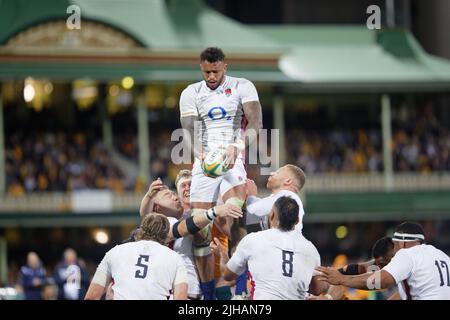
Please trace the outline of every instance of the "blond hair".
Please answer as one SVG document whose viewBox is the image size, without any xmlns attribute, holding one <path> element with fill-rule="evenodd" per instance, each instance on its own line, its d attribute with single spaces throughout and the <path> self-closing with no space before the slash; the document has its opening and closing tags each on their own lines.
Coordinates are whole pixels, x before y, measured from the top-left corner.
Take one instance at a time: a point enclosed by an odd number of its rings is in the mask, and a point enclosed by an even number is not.
<svg viewBox="0 0 450 320">
<path fill-rule="evenodd" d="M 175 185 L 177 188 L 178 190 L 178 184 L 181 179 L 190 179 L 192 178 L 192 174 L 191 170 L 183 169 L 179 171 L 175 180 Z"/>
<path fill-rule="evenodd" d="M 162 214 L 152 212 L 144 217 L 141 223 L 138 233 L 136 237 L 137 240 L 151 240 L 159 243 L 165 245 L 168 234 L 170 225 L 167 217 Z"/>
<path fill-rule="evenodd" d="M 305 174 L 302 169 L 297 166 L 291 164 L 287 164 L 286 166 L 290 171 L 293 175 L 297 185 L 299 192 L 303 187 L 305 183 L 306 179 L 306 178 Z"/>
</svg>

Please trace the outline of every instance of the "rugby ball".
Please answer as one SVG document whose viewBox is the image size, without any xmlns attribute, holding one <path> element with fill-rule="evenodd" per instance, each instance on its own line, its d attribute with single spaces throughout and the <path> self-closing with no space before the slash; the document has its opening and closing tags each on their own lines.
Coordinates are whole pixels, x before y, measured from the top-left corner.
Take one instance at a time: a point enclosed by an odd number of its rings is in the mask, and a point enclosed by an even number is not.
<svg viewBox="0 0 450 320">
<path fill-rule="evenodd" d="M 229 170 L 223 166 L 226 156 L 226 150 L 223 148 L 218 148 L 212 150 L 208 152 L 202 163 L 202 169 L 205 175 L 209 177 L 215 178 L 223 175 Z"/>
</svg>

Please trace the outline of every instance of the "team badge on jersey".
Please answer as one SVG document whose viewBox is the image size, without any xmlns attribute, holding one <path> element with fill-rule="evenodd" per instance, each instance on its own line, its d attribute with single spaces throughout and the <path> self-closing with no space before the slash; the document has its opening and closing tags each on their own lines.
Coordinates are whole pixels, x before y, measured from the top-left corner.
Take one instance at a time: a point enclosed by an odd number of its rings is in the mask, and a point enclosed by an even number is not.
<svg viewBox="0 0 450 320">
<path fill-rule="evenodd" d="M 230 88 L 226 88 L 228 89 L 225 89 L 225 93 L 227 97 L 231 95 L 232 93 L 231 89 Z"/>
</svg>

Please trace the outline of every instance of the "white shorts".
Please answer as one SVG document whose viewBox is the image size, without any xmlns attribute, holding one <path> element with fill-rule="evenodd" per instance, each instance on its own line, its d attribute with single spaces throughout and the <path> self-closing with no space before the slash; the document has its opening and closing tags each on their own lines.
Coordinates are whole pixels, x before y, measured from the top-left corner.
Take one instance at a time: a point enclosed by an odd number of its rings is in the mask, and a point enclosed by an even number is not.
<svg viewBox="0 0 450 320">
<path fill-rule="evenodd" d="M 219 196 L 222 195 L 232 188 L 245 183 L 247 178 L 246 173 L 242 159 L 237 158 L 234 167 L 224 175 L 216 178 L 213 178 L 205 176 L 201 168 L 200 160 L 196 159 L 193 166 L 192 175 L 192 179 L 190 191 L 190 202 L 216 202 Z"/>
</svg>

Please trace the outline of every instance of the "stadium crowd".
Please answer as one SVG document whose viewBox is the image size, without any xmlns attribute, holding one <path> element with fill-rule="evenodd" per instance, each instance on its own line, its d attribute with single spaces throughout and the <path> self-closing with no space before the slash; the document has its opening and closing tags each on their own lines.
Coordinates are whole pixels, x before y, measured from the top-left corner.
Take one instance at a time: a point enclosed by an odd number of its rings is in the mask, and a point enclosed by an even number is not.
<svg viewBox="0 0 450 320">
<path fill-rule="evenodd" d="M 109 189 L 119 193 L 129 189 L 141 192 L 143 187 L 136 181 L 128 181 L 120 168 L 112 159 L 109 152 L 102 143 L 100 138 L 81 132 L 73 134 L 58 132 L 24 136 L 20 134 L 13 134 L 7 138 L 6 161 L 7 189 L 9 194 L 18 196 L 33 192 L 52 191 L 67 191 L 85 189 Z M 380 129 L 338 129 L 327 131 L 310 131 L 294 129 L 288 132 L 286 139 L 287 161 L 303 168 L 306 173 L 360 173 L 381 172 L 383 168 L 382 142 Z M 395 172 L 416 172 L 424 174 L 439 171 L 450 171 L 450 132 L 444 128 L 422 127 L 418 122 L 413 128 L 394 128 L 392 144 Z M 173 183 L 178 167 L 173 165 L 170 159 L 171 148 L 169 132 L 161 132 L 153 136 L 150 144 L 152 178 L 160 177 L 169 183 Z M 137 139 L 135 135 L 125 134 L 114 136 L 115 148 L 127 159 L 137 164 L 138 154 Z"/>
<path fill-rule="evenodd" d="M 16 133 L 8 137 L 6 151 L 6 172 L 8 193 L 12 195 L 20 195 L 33 192 L 78 190 L 89 188 L 101 189 L 106 188 L 119 192 L 124 190 L 123 174 L 119 168 L 111 159 L 107 150 L 97 137 L 81 132 L 75 133 L 70 135 L 63 132 L 51 133 L 45 132 L 26 136 L 20 133 Z"/>
<path fill-rule="evenodd" d="M 294 130 L 288 133 L 287 137 L 288 157 L 288 162 L 293 162 L 305 169 L 305 173 L 356 173 L 381 172 L 383 168 L 382 140 L 380 130 L 374 129 L 360 129 L 358 130 L 335 130 L 328 132 L 307 132 L 303 130 Z M 419 133 L 415 130 L 398 129 L 393 132 L 392 143 L 394 162 L 394 170 L 398 172 L 414 172 L 427 173 L 437 171 L 450 171 L 450 133 L 446 130 L 431 131 L 424 134 Z"/>
</svg>

